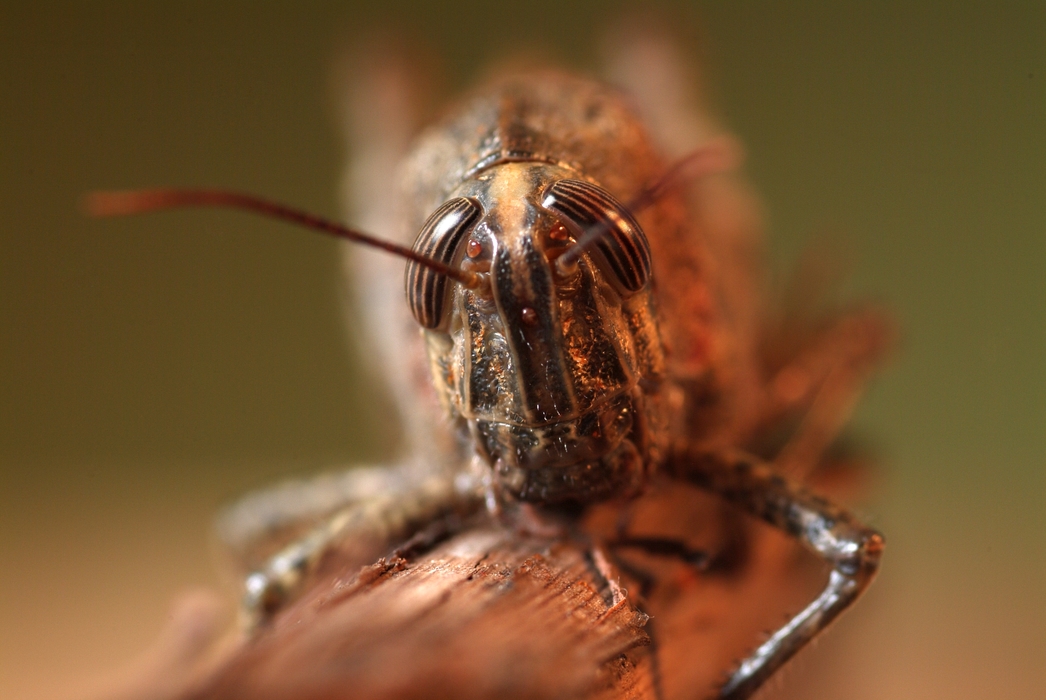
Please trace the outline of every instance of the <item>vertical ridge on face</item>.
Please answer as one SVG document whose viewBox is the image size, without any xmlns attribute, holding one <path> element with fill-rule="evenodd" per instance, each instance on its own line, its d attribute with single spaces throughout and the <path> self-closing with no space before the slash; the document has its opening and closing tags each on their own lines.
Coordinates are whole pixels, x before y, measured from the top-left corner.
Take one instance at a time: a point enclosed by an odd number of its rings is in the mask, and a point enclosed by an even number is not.
<svg viewBox="0 0 1046 700">
<path fill-rule="evenodd" d="M 424 225 L 413 246 L 415 252 L 451 266 L 465 236 L 482 213 L 480 206 L 471 199 L 460 197 L 446 202 L 431 215 Z M 443 324 L 447 304 L 448 278 L 417 262 L 409 261 L 406 267 L 405 280 L 408 303 L 415 318 L 425 329 L 435 329 Z"/>
<path fill-rule="evenodd" d="M 565 179 L 556 182 L 548 192 L 542 205 L 565 216 L 583 231 L 597 225 L 607 226 L 607 233 L 597 240 L 595 248 L 605 260 L 611 273 L 619 284 L 628 292 L 636 292 L 647 283 L 651 275 L 651 254 L 646 237 L 639 225 L 623 205 L 602 188 L 580 180 Z"/>
<path fill-rule="evenodd" d="M 524 230 L 505 235 L 506 244 L 497 249 L 492 270 L 492 283 L 495 300 L 505 322 L 506 338 L 518 372 L 517 383 L 523 398 L 523 407 L 530 420 L 540 424 L 576 413 L 576 399 L 567 375 L 560 339 L 561 332 L 556 305 L 556 295 L 551 269 L 542 252 L 536 249 L 532 238 Z"/>
</svg>

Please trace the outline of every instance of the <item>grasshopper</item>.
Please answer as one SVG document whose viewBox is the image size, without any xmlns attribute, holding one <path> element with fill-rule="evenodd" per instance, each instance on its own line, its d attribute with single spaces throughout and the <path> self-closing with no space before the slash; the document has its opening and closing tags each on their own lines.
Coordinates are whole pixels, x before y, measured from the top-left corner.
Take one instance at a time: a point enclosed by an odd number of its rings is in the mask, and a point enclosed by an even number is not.
<svg viewBox="0 0 1046 700">
<path fill-rule="evenodd" d="M 510 528 L 550 527 L 568 537 L 573 524 L 594 504 L 617 503 L 623 515 L 617 544 L 696 559 L 684 546 L 665 539 L 628 537 L 628 504 L 658 479 L 697 485 L 792 537 L 831 566 L 822 592 L 742 661 L 718 692 L 722 698 L 748 698 L 766 679 L 861 595 L 877 572 L 884 538 L 845 510 L 806 490 L 795 476 L 822 457 L 881 347 L 881 324 L 875 315 L 842 315 L 771 369 L 758 360 L 758 317 L 750 269 L 712 236 L 688 194 L 689 185 L 729 168 L 736 150 L 714 138 L 674 162 L 666 157 L 625 93 L 592 80 L 544 69 L 500 77 L 479 88 L 417 138 L 399 169 L 399 192 L 382 183 L 364 194 L 365 217 L 400 231 L 400 242 L 384 241 L 261 199 L 229 192 L 166 190 L 94 194 L 93 211 L 109 215 L 197 205 L 236 206 L 292 220 L 393 254 L 384 261 L 370 256 L 356 268 L 369 297 L 363 306 L 378 346 L 391 357 L 389 376 L 419 457 L 404 467 L 360 470 L 249 496 L 223 516 L 222 536 L 252 572 L 245 579 L 244 608 L 254 626 L 263 625 L 300 593 L 320 560 L 334 547 L 357 546 L 371 555 L 406 539 L 440 517 L 486 512 Z M 797 415 L 802 419 L 780 449 L 758 456 L 748 450 L 760 433 Z M 392 308 L 389 279 L 403 279 L 407 304 Z M 407 259 L 405 277 L 393 267 L 395 257 Z"/>
</svg>

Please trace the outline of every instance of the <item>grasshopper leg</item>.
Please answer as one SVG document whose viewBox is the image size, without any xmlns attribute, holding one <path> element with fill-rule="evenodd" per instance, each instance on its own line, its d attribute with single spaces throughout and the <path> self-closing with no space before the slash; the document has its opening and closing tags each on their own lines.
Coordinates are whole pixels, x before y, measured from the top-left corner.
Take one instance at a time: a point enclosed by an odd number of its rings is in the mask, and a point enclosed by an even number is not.
<svg viewBox="0 0 1046 700">
<path fill-rule="evenodd" d="M 736 700 L 750 697 L 774 672 L 827 626 L 862 594 L 876 574 L 884 544 L 881 534 L 859 522 L 851 514 L 779 475 L 769 464 L 741 453 L 712 453 L 682 449 L 673 456 L 668 465 L 675 476 L 719 495 L 753 515 L 786 533 L 832 566 L 828 582 L 818 597 L 792 618 L 743 661 L 720 691 L 720 697 Z"/>
<path fill-rule="evenodd" d="M 319 569 L 326 555 L 335 551 L 346 554 L 345 561 L 366 561 L 408 538 L 427 524 L 451 515 L 466 516 L 481 509 L 483 502 L 482 491 L 474 481 L 465 475 L 433 474 L 426 478 L 422 477 L 398 490 L 392 490 L 346 506 L 279 551 L 246 577 L 244 586 L 243 611 L 248 626 L 253 628 L 263 624 L 300 594 L 310 576 Z"/>
<path fill-rule="evenodd" d="M 892 342 L 893 328 L 885 317 L 874 309 L 859 309 L 840 316 L 827 328 L 819 333 L 794 357 L 774 374 L 769 383 L 767 407 L 763 420 L 766 426 L 793 413 L 801 416 L 798 429 L 773 461 L 779 472 L 801 480 L 819 463 L 823 454 L 841 432 L 870 376 L 882 361 Z"/>
</svg>

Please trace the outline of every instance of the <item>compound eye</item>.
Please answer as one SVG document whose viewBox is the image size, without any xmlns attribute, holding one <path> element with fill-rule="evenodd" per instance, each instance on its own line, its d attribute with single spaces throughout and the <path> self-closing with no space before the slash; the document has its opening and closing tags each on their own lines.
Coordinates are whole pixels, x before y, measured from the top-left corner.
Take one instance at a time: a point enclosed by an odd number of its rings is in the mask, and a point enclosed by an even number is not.
<svg viewBox="0 0 1046 700">
<path fill-rule="evenodd" d="M 558 213 L 575 226 L 582 233 L 596 226 L 605 226 L 608 230 L 596 242 L 592 249 L 603 262 L 610 275 L 623 292 L 634 293 L 646 285 L 651 275 L 651 256 L 647 239 L 642 229 L 625 207 L 608 192 L 593 184 L 578 180 L 567 179 L 556 182 L 548 191 L 543 201 L 544 207 Z"/>
<path fill-rule="evenodd" d="M 442 205 L 428 218 L 413 245 L 414 252 L 448 265 L 454 265 L 469 231 L 480 217 L 482 210 L 478 203 L 468 198 L 455 198 Z M 425 329 L 436 329 L 443 325 L 448 305 L 448 293 L 451 282 L 447 277 L 413 261 L 408 261 L 405 278 L 408 303 L 415 318 Z"/>
</svg>

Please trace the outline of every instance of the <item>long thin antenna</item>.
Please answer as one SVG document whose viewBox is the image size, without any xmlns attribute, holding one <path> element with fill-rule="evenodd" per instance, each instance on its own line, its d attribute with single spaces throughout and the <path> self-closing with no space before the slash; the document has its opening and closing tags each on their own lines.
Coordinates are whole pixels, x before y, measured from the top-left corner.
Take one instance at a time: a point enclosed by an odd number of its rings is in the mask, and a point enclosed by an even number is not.
<svg viewBox="0 0 1046 700">
<path fill-rule="evenodd" d="M 122 216 L 189 207 L 222 207 L 237 208 L 288 221 L 326 234 L 383 250 L 415 262 L 471 288 L 478 286 L 481 282 L 480 275 L 455 268 L 417 253 L 406 247 L 370 236 L 329 220 L 255 196 L 231 191 L 216 190 L 160 189 L 93 192 L 86 195 L 83 201 L 84 208 L 89 215 L 99 217 Z"/>
<path fill-rule="evenodd" d="M 646 187 L 632 200 L 626 204 L 628 212 L 635 214 L 656 202 L 674 185 L 685 177 L 691 179 L 735 169 L 741 160 L 741 148 L 733 139 L 724 136 L 716 139 L 685 155 L 673 163 L 662 176 Z M 571 269 L 585 252 L 592 248 L 598 240 L 610 231 L 611 221 L 604 220 L 589 227 L 578 239 L 576 244 L 555 260 L 558 270 L 565 273 Z"/>
</svg>

